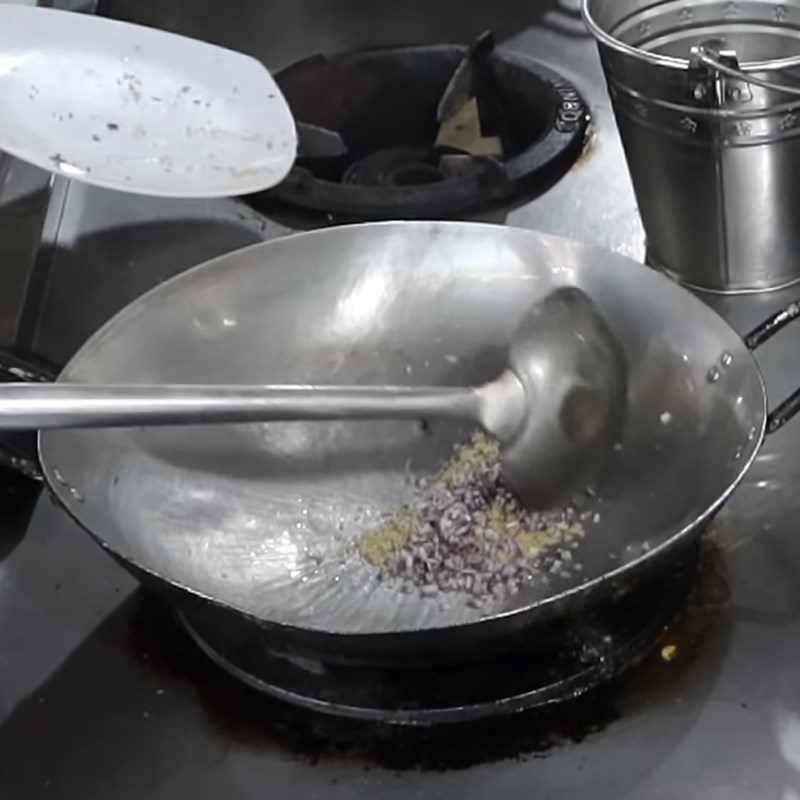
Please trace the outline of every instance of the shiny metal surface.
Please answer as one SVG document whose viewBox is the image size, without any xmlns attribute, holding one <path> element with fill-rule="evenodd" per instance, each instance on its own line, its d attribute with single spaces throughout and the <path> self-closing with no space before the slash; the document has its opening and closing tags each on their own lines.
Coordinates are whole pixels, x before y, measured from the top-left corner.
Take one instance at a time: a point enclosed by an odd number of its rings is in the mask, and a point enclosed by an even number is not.
<svg viewBox="0 0 800 800">
<path fill-rule="evenodd" d="M 777 85 L 797 83 L 800 54 L 800 3 L 726 2 L 707 0 L 687 6 L 672 2 L 643 3 L 636 0 L 583 0 L 584 17 L 598 44 L 646 233 L 649 261 L 690 286 L 712 291 L 737 292 L 773 289 L 800 279 L 800 237 L 792 220 L 799 190 L 792 176 L 800 159 L 800 102 L 795 95 L 777 90 Z M 720 39 L 737 55 L 743 71 L 771 88 L 731 79 L 712 68 L 690 61 L 691 47 Z"/>
<path fill-rule="evenodd" d="M 531 506 L 543 507 L 585 489 L 601 474 L 618 437 L 626 411 L 626 366 L 619 345 L 587 296 L 573 287 L 549 293 L 523 316 L 511 340 L 507 361 L 500 376 L 478 387 L 287 385 L 103 385 L 11 383 L 0 384 L 0 430 L 117 427 L 318 420 L 431 419 L 471 421 L 498 439 L 503 447 L 502 461 L 506 479 Z"/>
<path fill-rule="evenodd" d="M 715 70 L 721 74 L 746 84 L 750 84 L 782 93 L 800 95 L 800 86 L 794 86 L 784 83 L 777 83 L 759 77 L 753 74 L 745 72 L 740 68 L 729 66 L 721 60 L 717 51 L 713 50 L 706 44 L 700 44 L 691 48 L 692 59 L 697 59 L 705 65 Z"/>
<path fill-rule="evenodd" d="M 41 384 L 6 383 L 0 389 L 0 429 L 13 430 L 125 427 L 175 425 L 198 426 L 226 423 L 355 419 L 467 419 L 504 438 L 513 435 L 522 423 L 525 405 L 523 386 L 512 373 L 504 373 L 503 378 L 476 388 L 418 387 L 390 386 L 256 385 L 170 384 L 136 385 L 130 384 L 86 385 L 71 383 Z"/>
<path fill-rule="evenodd" d="M 111 0 L 110 13 L 143 24 L 153 24 L 247 52 L 274 69 L 317 51 L 332 52 L 402 42 L 470 41 L 490 26 L 503 49 L 536 57 L 551 65 L 577 86 L 592 110 L 593 134 L 585 152 L 569 173 L 537 200 L 514 208 L 498 208 L 478 217 L 483 220 L 533 228 L 604 246 L 639 260 L 644 256 L 643 233 L 596 51 L 582 23 L 577 2 L 547 2 L 522 8 L 516 0 L 502 0 L 489 7 L 481 0 L 469 0 L 459 5 L 457 14 L 449 4 L 432 7 L 416 0 L 387 9 L 380 15 L 368 13 L 362 0 L 305 0 L 288 11 L 273 1 L 261 4 L 240 0 L 239 13 L 220 19 L 214 0 L 198 0 L 190 6 L 171 0 L 157 4 Z M 133 298 L 175 274 L 230 250 L 287 233 L 287 226 L 303 230 L 308 220 L 271 220 L 255 212 L 241 200 L 197 201 L 133 198 L 92 187 L 71 184 L 59 209 L 56 242 L 38 273 L 44 282 L 38 324 L 27 328 L 29 346 L 63 364 L 93 331 Z M 290 35 L 270 21 L 288 13 Z"/>
<path fill-rule="evenodd" d="M 534 508 L 544 508 L 567 502 L 597 483 L 604 475 L 615 445 L 619 441 L 627 412 L 627 365 L 620 344 L 591 299 L 579 289 L 569 286 L 544 295 L 522 319 L 514 333 L 510 348 L 508 377 L 514 379 L 510 388 L 501 378 L 499 389 L 486 396 L 483 426 L 501 441 L 501 463 L 505 479 L 525 505 Z M 520 423 L 512 430 L 512 405 L 516 380 L 523 389 L 525 404 Z M 505 432 L 487 423 L 499 418 L 504 422 Z M 501 417 L 497 411 L 508 409 Z"/>
<path fill-rule="evenodd" d="M 50 202 L 52 175 L 2 153 L 0 157 L 0 247 L 4 255 L 4 266 L 0 273 L 0 339 L 3 343 L 16 340 L 25 313 L 26 301 L 31 292 L 31 278 L 34 263 L 41 249 L 42 230 Z"/>
<path fill-rule="evenodd" d="M 287 423 L 214 427 L 198 433 L 185 428 L 43 432 L 40 450 L 50 484 L 64 506 L 110 550 L 137 570 L 268 624 L 343 636 L 406 633 L 484 622 L 493 637 L 497 615 L 519 628 L 623 577 L 639 563 L 655 560 L 682 536 L 693 534 L 730 493 L 756 452 L 764 426 L 764 394 L 758 370 L 739 337 L 702 303 L 661 275 L 610 253 L 520 229 L 461 223 L 387 223 L 336 228 L 286 238 L 231 254 L 176 278 L 132 304 L 91 338 L 64 370 L 62 380 L 80 382 L 191 382 L 214 375 L 220 383 L 250 382 L 263 377 L 292 383 L 324 382 L 470 385 L 499 373 L 515 328 L 529 306 L 558 286 L 577 286 L 591 298 L 623 349 L 628 368 L 628 413 L 619 451 L 601 487 L 601 516 L 575 553 L 584 570 L 560 581 L 529 586 L 514 597 L 473 609 L 456 596 L 435 602 L 382 583 L 351 551 L 354 538 L 410 499 L 418 477 L 428 475 L 470 428 L 441 423 L 425 431 L 410 422 Z"/>
<path fill-rule="evenodd" d="M 717 800 L 787 800 L 800 793 L 800 711 L 797 664 L 800 659 L 800 493 L 800 423 L 767 438 L 745 479 L 718 517 L 712 536 L 717 546 L 710 598 L 689 608 L 689 645 L 678 630 L 676 659 L 660 664 L 611 699 L 621 719 L 579 741 L 564 742 L 535 758 L 512 758 L 465 768 L 398 771 L 366 757 L 316 754 L 311 763 L 274 739 L 258 709 L 244 714 L 221 686 L 204 684 L 191 657 L 163 669 L 173 655 L 169 640 L 141 634 L 157 624 L 144 610 L 134 580 L 45 498 L 22 534 L 2 515 L 0 526 L 0 795 L 11 798 L 104 800 L 251 799 L 267 791 L 278 800 L 293 798 L 483 800 L 487 795 L 526 800 L 533 794 L 553 800 Z M 421 41 L 468 41 L 490 25 L 509 48 L 546 61 L 576 82 L 592 109 L 596 132 L 586 154 L 559 183 L 534 202 L 497 213 L 494 218 L 611 248 L 641 261 L 644 255 L 642 230 L 594 43 L 574 15 L 574 3 L 465 0 L 459 3 L 412 0 L 377 7 L 367 0 L 238 0 L 222 14 L 216 0 L 110 0 L 111 11 L 246 50 L 277 66 L 317 51 Z M 66 198 L 34 341 L 43 353 L 65 361 L 111 314 L 154 285 L 198 262 L 285 231 L 237 201 L 197 202 L 148 201 L 72 185 Z M 704 297 L 741 335 L 796 297 L 796 288 L 764 295 Z M 757 356 L 771 393 L 778 399 L 796 386 L 800 329 L 790 327 Z M 472 740 L 489 743 L 505 736 L 503 727 L 472 731 Z M 0 227 L 4 242 L 20 228 L 17 216 Z M 0 324 L 12 320 L 4 313 L 13 293 L 0 292 Z M 6 257 L 2 276 L 10 278 L 13 264 Z"/>
</svg>

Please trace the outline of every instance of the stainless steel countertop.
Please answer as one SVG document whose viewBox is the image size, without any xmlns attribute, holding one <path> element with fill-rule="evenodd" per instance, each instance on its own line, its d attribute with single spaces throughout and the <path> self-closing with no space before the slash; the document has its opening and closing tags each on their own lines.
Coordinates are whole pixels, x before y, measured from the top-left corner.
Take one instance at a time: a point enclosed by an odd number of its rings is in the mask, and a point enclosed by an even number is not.
<svg viewBox="0 0 800 800">
<path fill-rule="evenodd" d="M 722 591 L 715 592 L 713 622 L 695 632 L 700 639 L 693 657 L 645 674 L 652 684 L 637 702 L 624 703 L 620 719 L 582 741 L 554 748 L 543 758 L 504 761 L 459 771 L 395 773 L 345 760 L 312 765 L 221 731 L 210 722 L 191 680 L 166 670 L 146 667 L 151 655 L 131 633 L 135 583 L 44 497 L 24 532 L 0 529 L 0 607 L 0 796 L 12 798 L 248 798 L 266 793 L 271 797 L 482 798 L 674 798 L 792 800 L 800 795 L 800 545 L 794 515 L 800 520 L 800 419 L 767 440 L 755 464 L 715 526 Z M 215 3 L 160 3 L 161 24 L 249 48 L 273 64 L 327 47 L 359 46 L 412 38 L 467 38 L 489 23 L 509 34 L 506 46 L 548 61 L 574 80 L 590 101 L 596 131 L 585 156 L 560 183 L 532 204 L 488 218 L 567 235 L 643 258 L 642 233 L 594 48 L 572 15 L 547 2 L 532 10 L 516 2 L 461 3 L 455 20 L 423 1 L 393 4 L 390 20 L 368 2 L 307 2 L 279 5 L 232 0 L 218 28 Z M 238 201 L 182 202 L 130 197 L 74 184 L 57 189 L 46 232 L 53 245 L 45 260 L 46 300 L 32 337 L 39 352 L 62 361 L 110 314 L 152 285 L 206 258 L 286 231 Z M 800 324 L 788 328 L 758 354 L 772 398 L 778 400 L 799 383 Z M 800 288 L 767 295 L 706 299 L 742 333 L 800 293 Z M 126 16 L 156 14 L 155 3 L 111 2 Z"/>
</svg>

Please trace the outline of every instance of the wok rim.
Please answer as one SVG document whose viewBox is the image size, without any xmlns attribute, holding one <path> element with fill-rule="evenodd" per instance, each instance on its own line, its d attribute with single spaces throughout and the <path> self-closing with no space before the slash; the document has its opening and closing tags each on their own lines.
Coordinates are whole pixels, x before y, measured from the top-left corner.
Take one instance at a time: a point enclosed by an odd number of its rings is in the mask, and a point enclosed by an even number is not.
<svg viewBox="0 0 800 800">
<path fill-rule="evenodd" d="M 682 286 L 660 272 L 652 270 L 654 275 L 698 303 L 742 343 L 761 390 L 760 420 L 753 440 L 743 442 L 751 448 L 735 477 L 705 510 L 659 545 L 642 553 L 635 559 L 544 599 L 521 607 L 494 612 L 470 621 L 453 625 L 433 624 L 425 627 L 363 631 L 337 631 L 313 626 L 312 622 L 303 626 L 259 616 L 252 611 L 165 576 L 159 570 L 144 565 L 137 559 L 119 552 L 108 542 L 79 519 L 76 512 L 63 499 L 54 474 L 56 468 L 49 465 L 44 453 L 48 430 L 37 433 L 37 451 L 45 483 L 51 496 L 76 524 L 116 560 L 157 582 L 247 619 L 262 627 L 275 627 L 288 632 L 292 630 L 353 641 L 379 637 L 402 637 L 422 633 L 430 634 L 439 631 L 474 630 L 476 626 L 486 626 L 532 615 L 545 616 L 558 606 L 595 593 L 606 584 L 614 584 L 631 577 L 636 570 L 653 564 L 681 541 L 702 528 L 726 502 L 740 484 L 756 458 L 765 438 L 768 410 L 766 385 L 757 361 L 739 333 L 719 314 Z M 73 364 L 126 316 L 148 301 L 151 296 L 191 275 L 210 270 L 233 256 L 265 247 L 277 242 L 319 236 L 331 232 L 327 227 L 281 236 L 234 250 L 192 267 L 147 291 L 115 314 L 85 341 L 64 367 L 56 380 L 60 380 Z M 335 232 L 366 228 L 415 227 L 464 227 L 505 230 L 567 243 L 580 249 L 625 260 L 643 269 L 652 269 L 610 249 L 531 229 L 483 222 L 412 220 L 389 220 L 336 226 Z"/>
</svg>

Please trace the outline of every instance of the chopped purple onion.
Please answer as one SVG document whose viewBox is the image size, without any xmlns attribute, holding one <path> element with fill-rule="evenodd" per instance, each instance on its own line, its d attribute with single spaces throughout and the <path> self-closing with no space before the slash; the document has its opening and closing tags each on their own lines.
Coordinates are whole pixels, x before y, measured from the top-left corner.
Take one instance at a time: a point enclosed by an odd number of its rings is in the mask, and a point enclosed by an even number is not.
<svg viewBox="0 0 800 800">
<path fill-rule="evenodd" d="M 501 481 L 499 461 L 495 460 L 456 480 L 425 482 L 424 493 L 413 508 L 414 530 L 404 547 L 388 557 L 380 569 L 380 579 L 399 582 L 401 591 L 405 593 L 416 591 L 424 597 L 433 598 L 444 592 L 458 592 L 468 595 L 468 603 L 476 607 L 488 601 L 500 601 L 519 592 L 522 587 L 534 580 L 546 582 L 546 574 L 564 577 L 567 564 L 579 570 L 568 547 L 576 547 L 575 537 L 583 534 L 581 520 L 587 518 L 587 511 L 580 512 L 572 508 L 543 512 L 528 511 L 521 507 L 513 494 Z M 556 531 L 559 541 L 552 548 L 523 547 L 524 535 Z M 492 516 L 499 508 L 502 522 Z"/>
</svg>

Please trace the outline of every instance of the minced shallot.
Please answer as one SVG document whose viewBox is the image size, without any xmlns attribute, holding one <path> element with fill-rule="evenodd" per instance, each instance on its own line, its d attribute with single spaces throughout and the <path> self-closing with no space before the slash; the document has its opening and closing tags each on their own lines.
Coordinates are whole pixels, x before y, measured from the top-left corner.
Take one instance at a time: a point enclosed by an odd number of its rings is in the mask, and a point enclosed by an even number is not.
<svg viewBox="0 0 800 800">
<path fill-rule="evenodd" d="M 463 592 L 472 604 L 504 599 L 517 593 L 524 584 L 554 576 L 565 578 L 580 570 L 571 553 L 586 532 L 581 521 L 586 516 L 572 507 L 545 511 L 530 511 L 523 508 L 501 479 L 498 444 L 486 434 L 478 432 L 468 444 L 459 446 L 428 485 L 422 486 L 419 498 L 411 505 L 395 513 L 360 537 L 357 548 L 363 558 L 378 569 L 381 579 L 397 583 L 401 592 L 418 592 L 425 597 L 435 597 L 444 592 Z"/>
</svg>

